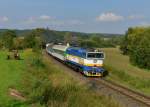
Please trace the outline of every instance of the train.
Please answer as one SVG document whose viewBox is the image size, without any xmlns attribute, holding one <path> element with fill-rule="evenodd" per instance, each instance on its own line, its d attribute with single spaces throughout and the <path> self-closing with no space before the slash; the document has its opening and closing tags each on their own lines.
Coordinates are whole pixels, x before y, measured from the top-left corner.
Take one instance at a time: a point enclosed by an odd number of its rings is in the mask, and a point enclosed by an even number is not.
<svg viewBox="0 0 150 107">
<path fill-rule="evenodd" d="M 61 44 L 46 44 L 46 52 L 50 55 L 64 63 L 70 66 L 80 72 L 84 75 L 90 77 L 102 77 L 105 71 L 104 67 L 103 69 L 103 65 L 105 57 L 105 56 L 104 52 L 100 51 L 101 50 L 89 49 L 80 47 L 70 46 L 69 44 L 65 45 Z"/>
</svg>

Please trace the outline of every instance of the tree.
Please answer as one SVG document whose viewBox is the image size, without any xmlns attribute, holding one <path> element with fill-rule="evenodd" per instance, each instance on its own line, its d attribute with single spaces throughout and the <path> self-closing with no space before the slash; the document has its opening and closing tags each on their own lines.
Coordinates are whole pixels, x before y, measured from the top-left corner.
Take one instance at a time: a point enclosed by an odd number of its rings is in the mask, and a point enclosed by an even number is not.
<svg viewBox="0 0 150 107">
<path fill-rule="evenodd" d="M 23 42 L 24 44 L 24 38 L 22 37 L 18 37 L 14 39 L 14 44 L 13 48 L 19 50 L 19 49 L 23 49 L 24 47 Z"/>
<path fill-rule="evenodd" d="M 72 34 L 69 32 L 67 32 L 64 37 L 64 43 L 67 43 L 65 44 L 70 43 L 72 42 Z"/>
<path fill-rule="evenodd" d="M 33 48 L 34 47 L 36 43 L 35 34 L 31 32 L 32 33 L 27 34 L 24 39 L 24 47 L 27 48 Z"/>
<path fill-rule="evenodd" d="M 128 47 L 128 38 L 127 34 L 122 38 L 120 46 L 120 49 L 124 55 L 128 54 L 128 50 L 129 52 Z"/>
<path fill-rule="evenodd" d="M 90 40 L 85 40 L 80 43 L 81 47 L 90 48 L 95 48 L 97 46 L 94 41 Z"/>
<path fill-rule="evenodd" d="M 7 30 L 7 31 L 3 33 L 3 37 L 2 37 L 4 45 L 4 46 L 10 50 L 13 49 L 14 43 L 14 38 L 16 38 L 16 36 L 17 36 L 15 31 L 11 30 Z"/>
<path fill-rule="evenodd" d="M 126 34 L 122 43 L 121 49 L 123 52 L 124 53 L 128 53 L 130 57 L 130 61 L 134 64 L 142 68 L 145 68 L 150 69 L 150 61 L 149 63 L 150 59 L 150 30 L 149 26 L 148 28 L 141 27 L 137 27 L 135 28 L 130 28 Z"/>
<path fill-rule="evenodd" d="M 32 48 L 34 52 L 38 52 L 37 53 L 41 52 L 43 40 L 42 37 L 43 29 L 36 29 L 34 30 L 33 30 L 28 34 L 25 36 L 24 41 L 24 47 L 27 48 Z"/>
<path fill-rule="evenodd" d="M 4 48 L 3 47 L 3 43 L 1 39 L 0 40 L 0 49 Z"/>
</svg>

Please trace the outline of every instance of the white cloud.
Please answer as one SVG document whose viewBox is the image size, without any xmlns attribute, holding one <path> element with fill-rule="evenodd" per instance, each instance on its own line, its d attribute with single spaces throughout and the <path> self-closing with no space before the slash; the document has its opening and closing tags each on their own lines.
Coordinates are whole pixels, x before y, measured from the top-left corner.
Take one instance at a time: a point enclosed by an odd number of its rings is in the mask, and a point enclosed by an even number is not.
<svg viewBox="0 0 150 107">
<path fill-rule="evenodd" d="M 43 20 L 47 20 L 54 19 L 50 16 L 46 15 L 41 15 L 41 17 L 40 15 L 38 19 Z"/>
<path fill-rule="evenodd" d="M 30 17 L 24 22 L 27 24 L 31 24 L 35 22 L 36 22 L 36 18 L 34 17 Z"/>
<path fill-rule="evenodd" d="M 40 15 L 42 16 L 34 17 L 33 16 L 26 19 L 23 23 L 28 25 L 32 24 L 37 25 L 41 24 L 39 25 L 46 24 L 52 26 L 57 26 L 62 27 L 66 26 L 64 27 L 69 26 L 77 26 L 83 24 L 83 22 L 79 20 L 73 19 L 75 20 L 70 19 L 72 20 L 67 20 L 57 19 L 57 18 L 46 15 Z"/>
<path fill-rule="evenodd" d="M 9 20 L 7 16 L 0 16 L 0 22 L 7 22 Z"/>
<path fill-rule="evenodd" d="M 108 13 L 103 13 L 96 18 L 97 21 L 106 22 L 115 22 L 123 20 L 125 18 L 123 16 L 119 15 L 116 14 L 111 12 L 106 12 Z"/>
<path fill-rule="evenodd" d="M 128 19 L 132 20 L 137 19 L 144 19 L 145 17 L 141 15 L 131 15 L 127 17 L 129 18 Z"/>
<path fill-rule="evenodd" d="M 24 21 L 26 24 L 31 24 L 41 21 L 49 21 L 55 19 L 53 17 L 46 15 L 42 15 L 40 16 L 36 16 L 38 17 L 32 16 L 28 18 Z"/>
</svg>

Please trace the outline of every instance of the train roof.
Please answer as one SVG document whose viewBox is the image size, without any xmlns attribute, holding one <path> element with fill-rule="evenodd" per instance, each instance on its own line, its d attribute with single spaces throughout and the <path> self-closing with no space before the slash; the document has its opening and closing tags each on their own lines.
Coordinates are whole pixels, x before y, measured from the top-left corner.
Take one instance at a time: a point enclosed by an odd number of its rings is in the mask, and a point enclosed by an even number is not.
<svg viewBox="0 0 150 107">
<path fill-rule="evenodd" d="M 66 51 L 66 50 L 68 47 L 69 46 L 61 45 L 53 45 L 52 48 L 57 50 Z"/>
<path fill-rule="evenodd" d="M 87 48 L 75 47 L 70 47 L 66 49 L 69 51 L 77 51 L 82 53 L 91 52 L 103 52 L 101 51 L 96 51 L 95 49 L 91 48 Z"/>
<path fill-rule="evenodd" d="M 87 52 L 86 49 L 78 47 L 70 47 L 66 49 L 69 51 L 74 51 L 83 52 Z"/>
<path fill-rule="evenodd" d="M 95 49 L 90 49 L 78 47 L 69 47 L 68 49 L 67 47 L 66 53 L 69 54 L 81 57 L 86 57 L 86 53 L 91 52 L 103 52 L 101 51 L 95 51 Z"/>
</svg>

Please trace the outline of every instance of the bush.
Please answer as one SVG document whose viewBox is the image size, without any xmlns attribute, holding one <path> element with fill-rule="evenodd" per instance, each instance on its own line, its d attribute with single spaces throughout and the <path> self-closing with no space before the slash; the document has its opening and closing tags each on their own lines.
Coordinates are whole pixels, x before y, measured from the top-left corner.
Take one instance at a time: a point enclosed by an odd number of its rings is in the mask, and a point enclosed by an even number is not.
<svg viewBox="0 0 150 107">
<path fill-rule="evenodd" d="M 126 34 L 126 35 L 123 40 L 121 47 L 121 51 L 122 50 L 124 54 L 129 54 L 130 58 L 130 60 L 133 64 L 138 66 L 142 68 L 150 69 L 150 61 L 149 63 L 150 59 L 150 28 L 130 28 Z"/>
</svg>

